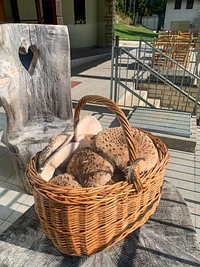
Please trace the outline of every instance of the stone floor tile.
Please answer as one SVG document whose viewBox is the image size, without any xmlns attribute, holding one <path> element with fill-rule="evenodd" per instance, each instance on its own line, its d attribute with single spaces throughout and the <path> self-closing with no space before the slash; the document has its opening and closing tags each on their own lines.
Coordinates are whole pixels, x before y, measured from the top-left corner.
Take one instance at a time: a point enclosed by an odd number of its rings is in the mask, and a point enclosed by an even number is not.
<svg viewBox="0 0 200 267">
<path fill-rule="evenodd" d="M 34 197 L 31 195 L 29 195 L 22 204 L 24 204 L 30 207 L 34 204 Z"/>
<path fill-rule="evenodd" d="M 197 240 L 198 240 L 200 246 L 200 228 L 195 228 L 197 236 Z"/>
<path fill-rule="evenodd" d="M 196 196 L 195 192 L 192 191 L 194 190 L 190 190 L 177 186 L 176 187 L 179 191 L 185 200 L 186 201 L 190 203 L 194 203 L 195 205 L 196 200 Z"/>
<path fill-rule="evenodd" d="M 10 225 L 11 227 L 11 223 L 7 221 L 4 221 L 0 226 L 0 234 L 4 232 Z"/>
<path fill-rule="evenodd" d="M 19 182 L 18 181 L 15 172 L 14 174 L 10 176 L 10 177 L 5 180 L 7 183 L 12 184 L 18 186 L 19 186 Z"/>
<path fill-rule="evenodd" d="M 23 204 L 19 205 L 15 211 L 7 218 L 7 221 L 12 223 L 16 220 L 24 213 L 30 208 L 30 206 L 25 204 L 24 202 Z"/>
<path fill-rule="evenodd" d="M 170 159 L 169 164 L 176 164 L 180 166 L 180 167 L 183 166 L 188 166 L 193 167 L 194 165 L 194 157 L 195 159 L 194 154 L 192 157 L 188 158 L 184 158 L 183 155 L 177 157 L 170 155 Z"/>
<path fill-rule="evenodd" d="M 14 172 L 14 167 L 12 161 L 12 160 L 9 154 L 6 154 L 6 155 L 0 158 L 0 164 L 1 168 L 0 175 L 0 181 L 4 181 L 12 175 L 15 171 Z"/>
<path fill-rule="evenodd" d="M 24 212 L 14 211 L 7 219 L 8 222 L 12 223 L 18 219 L 23 213 Z"/>
<path fill-rule="evenodd" d="M 165 173 L 165 177 L 167 178 L 171 178 L 178 181 L 179 179 L 179 183 L 182 181 L 187 181 L 194 182 L 194 173 L 184 173 L 183 171 L 183 173 L 177 170 L 173 170 L 167 169 Z"/>
<path fill-rule="evenodd" d="M 185 180 L 176 178 L 169 176 L 166 175 L 165 178 L 166 181 L 168 181 L 178 188 L 185 189 L 193 193 L 196 193 L 196 189 L 194 184 L 194 180 L 190 181 Z"/>
<path fill-rule="evenodd" d="M 0 218 L 1 220 L 5 220 L 12 214 L 14 210 L 8 206 L 0 204 Z M 13 205 L 15 206 L 16 209 L 19 205 L 20 204 L 16 205 L 17 204 Z"/>
<path fill-rule="evenodd" d="M 6 181 L 5 181 L 2 183 L 1 183 L 0 187 L 11 190 L 24 194 L 28 195 L 20 186 L 13 183 L 9 183 L 7 179 Z"/>
<path fill-rule="evenodd" d="M 195 163 L 195 174 L 198 178 L 200 175 L 200 161 L 199 164 Z"/>
<path fill-rule="evenodd" d="M 175 171 L 182 174 L 182 173 L 187 174 L 189 175 L 194 174 L 194 165 L 192 166 L 185 165 L 181 165 L 176 163 L 169 163 L 167 167 L 167 171 Z"/>
<path fill-rule="evenodd" d="M 195 214 L 194 216 L 191 212 L 191 217 L 194 228 L 195 226 Z M 190 210 L 190 209 L 189 208 L 189 210 Z"/>
<path fill-rule="evenodd" d="M 179 158 L 184 158 L 189 160 L 193 160 L 191 159 L 194 158 L 194 153 L 184 151 L 169 149 L 170 156 L 171 156 Z M 187 159 L 186 157 L 187 155 Z"/>
<path fill-rule="evenodd" d="M 0 204 L 4 206 L 6 206 L 10 208 L 15 210 L 21 203 L 23 203 L 28 196 L 28 194 L 24 193 L 25 192 L 17 191 L 13 190 L 13 187 L 11 189 L 10 186 L 11 184 L 6 183 L 2 183 L 0 186 Z"/>
</svg>

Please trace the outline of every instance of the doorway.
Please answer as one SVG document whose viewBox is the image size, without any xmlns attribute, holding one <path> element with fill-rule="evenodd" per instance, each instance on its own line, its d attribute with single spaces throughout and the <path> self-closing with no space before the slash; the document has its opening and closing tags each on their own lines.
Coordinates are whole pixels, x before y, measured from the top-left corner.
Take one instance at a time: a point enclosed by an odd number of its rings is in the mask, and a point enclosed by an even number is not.
<svg viewBox="0 0 200 267">
<path fill-rule="evenodd" d="M 55 8 L 55 1 L 49 0 L 42 0 L 41 5 L 42 3 L 42 8 L 43 12 L 42 21 L 43 24 L 57 24 Z"/>
<path fill-rule="evenodd" d="M 0 23 L 3 23 L 7 21 L 6 14 L 5 5 L 4 4 L 4 0 L 0 0 Z"/>
<path fill-rule="evenodd" d="M 37 18 L 35 19 L 30 18 L 22 19 L 21 18 L 19 10 L 19 5 L 18 0 L 10 0 L 13 16 L 14 22 L 16 23 L 25 22 L 30 22 L 32 21 L 33 23 L 37 21 L 37 23 L 42 24 L 58 24 L 57 21 L 57 11 L 56 13 L 57 2 L 60 2 L 61 4 L 61 1 L 53 0 L 32 0 L 34 4 L 37 15 Z M 5 0 L 0 0 L 0 3 L 4 1 Z"/>
</svg>

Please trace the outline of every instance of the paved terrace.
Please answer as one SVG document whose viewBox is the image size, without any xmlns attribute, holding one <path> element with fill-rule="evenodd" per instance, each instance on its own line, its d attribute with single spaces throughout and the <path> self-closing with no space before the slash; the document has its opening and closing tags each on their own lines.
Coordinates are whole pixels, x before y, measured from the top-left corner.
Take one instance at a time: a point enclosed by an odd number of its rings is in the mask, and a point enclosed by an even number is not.
<svg viewBox="0 0 200 267">
<path fill-rule="evenodd" d="M 192 219 L 198 235 L 198 241 L 200 241 L 200 127 L 197 127 L 197 144 L 195 153 L 189 153 L 170 149 L 171 158 L 165 175 L 165 179 L 175 185 L 179 189 L 187 204 L 191 214 Z M 12 161 L 7 149 L 1 142 L 0 145 L 0 234 L 7 228 L 27 210 L 33 203 L 33 197 L 25 193 L 18 185 L 15 174 Z M 109 97 L 110 75 L 110 56 L 106 56 L 99 59 L 72 70 L 72 99 L 77 100 L 87 94 L 98 94 L 104 96 Z M 89 113 L 90 114 L 96 114 L 104 127 L 113 126 L 116 121 L 114 115 L 110 113 L 105 113 L 101 110 L 95 110 L 94 107 L 92 111 L 83 111 L 82 115 Z M 0 107 L 0 137 L 5 125 L 5 115 L 2 107 Z"/>
</svg>

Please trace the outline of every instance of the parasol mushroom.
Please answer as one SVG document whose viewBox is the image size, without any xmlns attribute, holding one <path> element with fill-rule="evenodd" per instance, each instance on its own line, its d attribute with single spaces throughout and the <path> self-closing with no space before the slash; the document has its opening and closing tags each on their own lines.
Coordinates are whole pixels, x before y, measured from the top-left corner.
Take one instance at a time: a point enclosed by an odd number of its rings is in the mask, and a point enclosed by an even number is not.
<svg viewBox="0 0 200 267">
<path fill-rule="evenodd" d="M 74 135 L 74 133 L 72 132 L 67 132 L 69 133 L 59 135 L 54 138 L 51 139 L 49 144 L 39 153 L 39 156 L 37 160 L 37 164 L 38 170 L 41 170 L 45 163 L 45 161 L 47 161 L 49 157 L 51 157 L 56 150 L 60 147 L 65 144 L 68 144 L 72 139 Z"/>
<path fill-rule="evenodd" d="M 48 181 L 53 177 L 54 173 L 57 168 L 66 168 L 66 166 L 70 158 L 79 145 L 79 143 L 77 142 L 71 142 L 69 143 L 67 142 L 63 145 L 46 160 L 43 166 L 40 170 L 39 172 L 41 177 L 45 180 Z"/>
<path fill-rule="evenodd" d="M 108 156 L 115 164 L 120 170 L 125 171 L 127 167 L 129 160 L 129 155 L 125 136 L 121 127 L 112 128 L 106 129 L 97 134 L 96 139 L 96 147 Z M 136 128 L 132 128 L 132 133 L 134 137 L 137 155 L 138 159 L 144 159 L 142 160 L 138 160 L 137 163 L 141 173 L 149 170 L 155 166 L 157 162 L 158 158 L 158 154 L 157 150 L 152 141 L 145 133 Z"/>
<path fill-rule="evenodd" d="M 54 183 L 53 184 L 65 187 L 80 188 L 82 187 L 74 177 L 74 176 L 68 173 L 63 173 L 65 174 L 61 174 L 57 176 L 50 180 L 50 183 Z"/>
<path fill-rule="evenodd" d="M 78 142 L 76 141 L 80 142 L 80 146 L 84 146 L 93 145 L 95 144 L 94 139 L 93 137 L 97 135 L 98 132 L 102 131 L 102 127 L 99 121 L 93 116 L 89 116 L 89 115 L 84 117 L 79 120 L 77 125 L 76 125 L 74 134 L 75 136 L 75 141 Z"/>
<path fill-rule="evenodd" d="M 114 170 L 114 165 L 110 160 L 106 158 L 107 157 L 100 152 L 98 152 L 95 148 L 87 146 L 89 147 L 81 147 L 76 150 L 70 160 L 67 167 L 67 172 L 73 175 L 79 182 L 83 187 L 96 187 L 105 185 L 111 178 L 113 176 Z"/>
</svg>

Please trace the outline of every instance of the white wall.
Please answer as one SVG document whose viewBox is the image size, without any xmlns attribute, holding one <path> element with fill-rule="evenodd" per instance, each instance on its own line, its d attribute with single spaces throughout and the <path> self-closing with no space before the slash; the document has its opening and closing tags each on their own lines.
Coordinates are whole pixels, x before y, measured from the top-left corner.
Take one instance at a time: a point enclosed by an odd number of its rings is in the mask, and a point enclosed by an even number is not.
<svg viewBox="0 0 200 267">
<path fill-rule="evenodd" d="M 171 30 L 171 21 L 190 21 L 192 24 L 197 14 L 198 8 L 198 0 L 194 0 L 194 2 L 193 9 L 186 9 L 186 6 L 187 0 L 182 0 L 182 2 L 181 9 L 174 9 L 175 0 L 167 0 L 167 4 L 166 9 L 164 26 L 164 30 Z"/>
<path fill-rule="evenodd" d="M 97 0 L 85 0 L 86 22 L 86 24 L 75 24 L 74 11 L 73 0 L 62 0 L 63 18 L 64 23 L 68 26 L 70 41 L 71 48 L 82 48 L 96 46 L 97 44 Z"/>
</svg>

